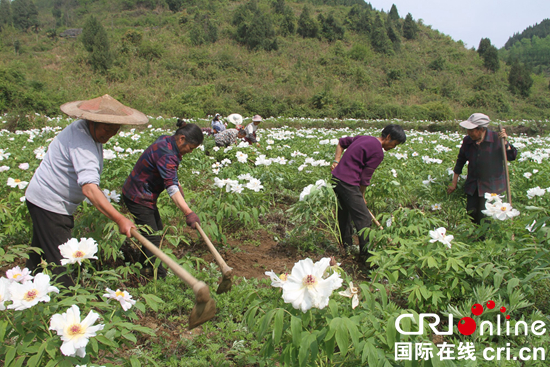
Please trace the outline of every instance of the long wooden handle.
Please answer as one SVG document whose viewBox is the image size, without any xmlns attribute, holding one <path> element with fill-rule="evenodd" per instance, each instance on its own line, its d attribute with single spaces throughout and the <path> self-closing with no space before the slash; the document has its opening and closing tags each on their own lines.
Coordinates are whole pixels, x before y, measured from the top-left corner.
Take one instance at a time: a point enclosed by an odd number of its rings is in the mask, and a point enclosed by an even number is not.
<svg viewBox="0 0 550 367">
<path fill-rule="evenodd" d="M 197 229 L 206 243 L 210 251 L 213 255 L 218 265 L 222 270 L 222 274 L 225 275 L 230 272 L 231 272 L 232 268 L 229 267 L 225 262 L 214 246 L 204 232 L 201 227 L 198 223 L 195 223 Z"/>
<path fill-rule="evenodd" d="M 501 143 L 503 155 L 503 159 L 506 178 L 506 187 L 508 199 L 509 204 L 512 205 L 511 190 L 510 185 L 509 174 L 507 157 L 506 150 L 505 139 L 501 137 Z M 499 131 L 502 131 L 502 128 L 499 124 Z"/>
<path fill-rule="evenodd" d="M 132 236 L 136 238 L 140 242 L 152 253 L 160 259 L 164 263 L 181 279 L 188 285 L 193 288 L 194 293 L 197 294 L 203 286 L 201 285 L 207 286 L 204 282 L 199 281 L 195 278 L 172 259 L 152 243 L 136 230 L 132 227 L 131 232 Z"/>
<path fill-rule="evenodd" d="M 379 222 L 377 220 L 370 210 L 367 208 L 368 211 L 376 225 L 378 226 L 380 230 L 383 230 L 383 228 Z"/>
</svg>

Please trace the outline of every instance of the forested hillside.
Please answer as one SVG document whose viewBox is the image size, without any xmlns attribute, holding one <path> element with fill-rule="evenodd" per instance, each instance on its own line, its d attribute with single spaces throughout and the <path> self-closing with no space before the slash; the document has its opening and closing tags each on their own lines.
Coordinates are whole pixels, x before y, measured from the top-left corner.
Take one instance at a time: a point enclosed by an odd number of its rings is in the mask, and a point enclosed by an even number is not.
<svg viewBox="0 0 550 367">
<path fill-rule="evenodd" d="M 538 74 L 550 75 L 550 19 L 545 19 L 540 23 L 529 27 L 519 34 L 515 34 L 507 41 L 503 50 L 501 50 L 501 54 L 504 60 L 511 64 L 516 60 L 526 65 L 529 69 Z"/>
<path fill-rule="evenodd" d="M 235 112 L 246 115 L 314 117 L 387 118 L 443 120 L 467 117 L 473 111 L 482 111 L 496 118 L 550 118 L 550 93 L 548 79 L 544 74 L 533 75 L 520 63 L 507 65 L 488 39 L 479 50 L 472 50 L 415 19 L 414 14 L 401 14 L 394 5 L 388 13 L 377 11 L 361 0 L 311 0 L 307 1 L 263 0 L 238 1 L 164 0 L 20 0 L 0 0 L 0 112 L 13 114 L 33 112 L 59 114 L 58 106 L 68 100 L 85 99 L 106 93 L 150 115 L 201 117 L 218 112 L 225 115 Z M 67 38 L 67 30 L 82 29 L 82 35 Z"/>
</svg>

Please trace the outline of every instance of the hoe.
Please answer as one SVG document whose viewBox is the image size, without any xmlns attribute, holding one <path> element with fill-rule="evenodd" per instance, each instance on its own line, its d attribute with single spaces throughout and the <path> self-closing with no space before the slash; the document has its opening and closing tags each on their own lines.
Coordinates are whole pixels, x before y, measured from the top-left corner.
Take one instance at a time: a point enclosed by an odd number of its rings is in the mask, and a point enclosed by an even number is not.
<svg viewBox="0 0 550 367">
<path fill-rule="evenodd" d="M 191 287 L 195 295 L 196 301 L 194 306 L 189 316 L 189 321 L 188 330 L 192 329 L 213 318 L 216 313 L 216 305 L 215 300 L 211 299 L 208 287 L 204 282 L 199 281 L 190 274 L 142 235 L 133 228 L 131 231 L 132 236 L 139 240 L 144 246 L 162 261 L 181 279 L 189 286 Z"/>
<path fill-rule="evenodd" d="M 232 285 L 231 275 L 232 269 L 225 262 L 198 223 L 196 223 L 196 228 L 200 233 L 202 237 L 206 243 L 210 251 L 213 255 L 217 263 L 221 270 L 223 276 L 222 280 L 219 285 L 217 290 L 217 294 L 221 294 L 227 292 L 231 289 Z"/>
</svg>

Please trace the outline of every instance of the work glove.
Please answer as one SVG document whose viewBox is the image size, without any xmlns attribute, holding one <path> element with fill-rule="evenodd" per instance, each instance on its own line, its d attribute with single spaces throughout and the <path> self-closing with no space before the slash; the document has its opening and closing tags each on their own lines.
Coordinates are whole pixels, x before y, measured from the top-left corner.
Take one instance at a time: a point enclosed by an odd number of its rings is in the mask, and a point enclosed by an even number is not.
<svg viewBox="0 0 550 367">
<path fill-rule="evenodd" d="M 186 215 L 186 224 L 191 227 L 191 228 L 196 229 L 196 224 L 197 222 L 200 226 L 200 222 L 199 218 L 196 213 L 192 212 Z"/>
</svg>

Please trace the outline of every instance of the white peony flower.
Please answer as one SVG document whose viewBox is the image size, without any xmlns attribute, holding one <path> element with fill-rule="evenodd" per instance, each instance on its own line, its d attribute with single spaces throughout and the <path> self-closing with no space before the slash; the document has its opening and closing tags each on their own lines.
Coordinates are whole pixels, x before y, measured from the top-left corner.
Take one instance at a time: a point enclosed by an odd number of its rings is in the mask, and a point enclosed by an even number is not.
<svg viewBox="0 0 550 367">
<path fill-rule="evenodd" d="M 532 173 L 530 172 L 526 172 L 522 175 L 526 178 L 529 179 L 532 175 Z"/>
<path fill-rule="evenodd" d="M 247 188 L 256 192 L 259 192 L 262 188 L 263 190 L 263 185 L 261 185 L 261 181 L 257 179 L 251 179 L 246 185 Z"/>
<path fill-rule="evenodd" d="M 499 195 L 495 193 L 485 193 L 484 196 L 487 202 L 500 202 L 504 196 L 505 195 Z"/>
<path fill-rule="evenodd" d="M 22 170 L 28 170 L 29 168 L 29 163 L 20 163 L 18 167 Z"/>
<path fill-rule="evenodd" d="M 49 302 L 50 300 L 48 293 L 52 292 L 59 293 L 59 288 L 50 285 L 50 276 L 40 273 L 35 276 L 34 281 L 28 281 L 23 284 L 16 282 L 12 282 L 9 286 L 9 290 L 13 303 L 7 309 L 22 310 L 35 306 L 38 302 Z"/>
<path fill-rule="evenodd" d="M 350 280 L 349 285 L 349 289 L 348 287 L 345 291 L 341 291 L 340 290 L 339 295 L 353 299 L 352 300 L 352 309 L 354 309 L 358 306 L 359 302 L 358 293 L 358 288 L 353 286 L 353 284 Z"/>
<path fill-rule="evenodd" d="M 430 183 L 434 183 L 436 179 L 435 178 L 431 178 L 431 175 L 429 175 L 427 180 L 423 180 L 422 183 L 425 185 L 429 185 Z"/>
<path fill-rule="evenodd" d="M 6 171 L 10 169 L 10 167 L 3 165 L 4 166 L 0 166 L 0 172 L 2 172 Z"/>
<path fill-rule="evenodd" d="M 503 221 L 517 216 L 521 213 L 512 207 L 509 203 L 497 202 L 493 204 L 486 202 L 486 209 L 481 212 L 487 216 Z"/>
<path fill-rule="evenodd" d="M 96 336 L 97 331 L 102 330 L 105 326 L 102 324 L 92 326 L 101 315 L 91 310 L 84 320 L 80 321 L 80 311 L 78 305 L 73 305 L 65 313 L 53 315 L 50 320 L 50 330 L 55 330 L 60 337 L 63 343 L 60 349 L 63 355 L 72 357 L 76 356 L 85 357 L 86 353 L 86 346 L 90 338 Z"/>
<path fill-rule="evenodd" d="M 432 211 L 441 210 L 442 208 L 441 204 L 440 203 L 436 203 L 436 204 L 431 205 L 431 209 Z"/>
<path fill-rule="evenodd" d="M 446 235 L 446 228 L 442 227 L 438 228 L 434 231 L 429 231 L 429 235 L 433 238 L 429 242 L 433 243 L 438 241 L 444 244 L 449 248 L 452 246 L 450 242 L 454 239 L 454 235 Z"/>
<path fill-rule="evenodd" d="M 7 185 L 13 188 L 17 187 L 22 190 L 28 185 L 28 182 L 19 180 L 20 179 L 14 179 L 10 177 L 9 177 L 7 181 Z"/>
<path fill-rule="evenodd" d="M 538 186 L 537 187 L 527 190 L 527 195 L 529 199 L 533 199 L 536 196 L 543 196 L 546 192 L 546 190 L 542 189 Z"/>
<path fill-rule="evenodd" d="M 97 244 L 93 238 L 81 238 L 79 242 L 76 238 L 72 238 L 64 244 L 58 246 L 60 252 L 64 259 L 61 259 L 61 265 L 72 264 L 78 262 L 81 266 L 81 262 L 86 259 L 98 259 L 95 254 L 98 250 Z"/>
<path fill-rule="evenodd" d="M 283 286 L 283 298 L 286 303 L 291 303 L 295 309 L 299 309 L 304 313 L 312 307 L 322 309 L 328 305 L 329 298 L 333 291 L 341 287 L 343 281 L 338 273 L 334 272 L 329 278 L 323 279 L 323 275 L 325 271 L 330 265 L 330 258 L 324 258 L 314 264 L 310 258 L 298 261 L 294 266 L 291 272 Z"/>
<path fill-rule="evenodd" d="M 25 283 L 26 281 L 30 281 L 34 278 L 28 268 L 21 269 L 19 266 L 15 266 L 15 267 L 6 271 L 6 278 L 11 281 L 13 281 L 21 283 Z"/>
<path fill-rule="evenodd" d="M 0 277 L 0 311 L 2 311 L 6 310 L 6 305 L 5 307 L 4 303 L 11 300 L 11 296 L 10 294 L 9 287 L 11 283 L 8 279 L 2 277 L 1 279 Z"/>
<path fill-rule="evenodd" d="M 273 287 L 277 287 L 282 288 L 285 283 L 286 283 L 288 276 L 287 272 L 280 275 L 282 276 L 277 276 L 277 275 L 274 271 L 269 271 L 264 274 L 270 277 L 272 282 L 271 284 Z"/>
<path fill-rule="evenodd" d="M 238 162 L 242 163 L 246 163 L 248 158 L 248 155 L 240 151 L 237 151 L 236 153 L 236 157 L 238 161 Z"/>
<path fill-rule="evenodd" d="M 102 296 L 119 301 L 124 311 L 126 311 L 130 309 L 136 302 L 137 301 L 133 300 L 131 295 L 126 291 L 122 291 L 118 289 L 114 291 L 108 288 L 106 288 L 107 293 Z"/>
<path fill-rule="evenodd" d="M 117 203 L 120 202 L 120 194 L 117 194 L 115 190 L 109 191 L 108 189 L 104 189 L 103 192 L 105 196 L 108 200 L 109 202 L 113 201 Z"/>
</svg>

